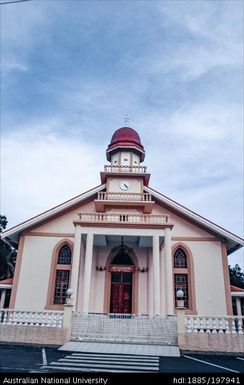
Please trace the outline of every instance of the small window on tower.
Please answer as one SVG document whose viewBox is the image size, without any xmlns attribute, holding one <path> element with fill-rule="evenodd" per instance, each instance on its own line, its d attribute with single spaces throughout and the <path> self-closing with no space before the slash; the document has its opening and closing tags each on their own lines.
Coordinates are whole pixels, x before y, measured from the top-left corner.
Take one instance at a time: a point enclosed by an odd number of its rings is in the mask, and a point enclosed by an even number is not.
<svg viewBox="0 0 244 385">
<path fill-rule="evenodd" d="M 116 165 L 117 161 L 117 160 L 115 160 L 114 162 Z"/>
<path fill-rule="evenodd" d="M 135 164 L 137 164 L 137 161 L 134 161 Z"/>
<path fill-rule="evenodd" d="M 126 159 L 125 157 L 124 161 L 128 161 L 127 157 Z"/>
</svg>

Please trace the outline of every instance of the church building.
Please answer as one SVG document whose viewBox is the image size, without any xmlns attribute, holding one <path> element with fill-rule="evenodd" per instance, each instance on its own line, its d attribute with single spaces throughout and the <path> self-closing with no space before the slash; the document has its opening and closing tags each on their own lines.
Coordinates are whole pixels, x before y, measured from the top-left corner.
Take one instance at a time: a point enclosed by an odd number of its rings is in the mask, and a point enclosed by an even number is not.
<svg viewBox="0 0 244 385">
<path fill-rule="evenodd" d="M 243 239 L 192 211 L 150 187 L 150 174 L 142 163 L 145 157 L 145 151 L 138 133 L 133 128 L 123 127 L 115 131 L 107 148 L 106 155 L 108 163 L 100 174 L 101 184 L 2 233 L 2 239 L 18 249 L 15 271 L 12 283 L 8 282 L 11 292 L 9 307 L 11 309 L 35 312 L 52 311 L 63 311 L 68 289 L 72 289 L 74 311 L 83 313 L 120 314 L 128 314 L 154 316 L 170 316 L 176 313 L 176 293 L 180 288 L 183 292 L 183 297 L 186 314 L 207 316 L 232 315 L 232 305 L 227 256 L 243 246 Z"/>
</svg>

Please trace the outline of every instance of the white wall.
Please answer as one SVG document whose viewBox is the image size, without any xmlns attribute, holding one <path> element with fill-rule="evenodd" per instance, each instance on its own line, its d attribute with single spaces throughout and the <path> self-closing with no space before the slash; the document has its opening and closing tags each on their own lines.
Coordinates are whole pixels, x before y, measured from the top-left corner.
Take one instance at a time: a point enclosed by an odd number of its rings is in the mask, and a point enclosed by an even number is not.
<svg viewBox="0 0 244 385">
<path fill-rule="evenodd" d="M 195 286 L 196 300 L 196 308 L 199 315 L 212 316 L 223 315 L 227 314 L 224 282 L 224 278 L 222 260 L 221 246 L 220 242 L 209 241 L 211 242 L 203 241 L 187 241 L 189 242 L 184 242 L 192 252 L 194 265 Z"/>
<path fill-rule="evenodd" d="M 58 233 L 67 233 L 74 234 L 75 230 L 75 228 L 73 222 L 79 220 L 77 213 L 92 213 L 96 211 L 94 202 L 89 202 L 84 205 L 77 208 L 65 214 L 59 216 L 55 219 L 51 220 L 45 224 L 38 227 L 33 230 L 32 232 L 36 233 L 37 232 L 49 233 L 49 232 L 54 234 L 54 235 Z"/>
<path fill-rule="evenodd" d="M 155 204 L 152 211 L 152 214 L 164 214 L 169 215 L 169 222 L 174 224 L 172 225 L 174 225 L 171 232 L 171 236 L 173 237 L 177 236 L 178 237 L 206 237 L 215 239 L 213 238 L 215 237 L 208 232 L 202 229 L 198 226 L 183 218 L 161 205 L 157 204 Z"/>
<path fill-rule="evenodd" d="M 18 310 L 43 311 L 46 304 L 49 281 L 52 256 L 53 250 L 56 245 L 61 239 L 57 237 L 56 238 L 48 237 L 26 236 L 24 246 L 22 257 L 22 260 L 16 296 L 15 309 Z"/>
</svg>

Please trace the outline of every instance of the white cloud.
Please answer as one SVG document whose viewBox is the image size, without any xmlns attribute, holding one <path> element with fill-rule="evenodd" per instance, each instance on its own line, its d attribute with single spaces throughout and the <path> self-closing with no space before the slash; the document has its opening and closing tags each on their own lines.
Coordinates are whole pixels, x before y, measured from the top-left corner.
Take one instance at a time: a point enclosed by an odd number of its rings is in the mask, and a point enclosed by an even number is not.
<svg viewBox="0 0 244 385">
<path fill-rule="evenodd" d="M 25 72 L 28 70 L 28 66 L 25 64 L 17 61 L 17 60 L 13 58 L 9 60 L 5 60 L 3 64 L 2 62 L 1 68 L 2 66 L 2 75 L 5 75 L 12 71 L 20 71 Z"/>
<path fill-rule="evenodd" d="M 81 140 L 79 141 L 72 138 L 62 137 L 51 133 L 44 135 L 39 135 L 37 129 L 37 134 L 33 136 L 33 131 L 29 133 L 25 131 L 25 133 L 12 134 L 7 137 L 2 139 L 2 209 L 8 218 L 10 226 L 39 213 L 49 208 L 75 196 L 100 183 L 98 170 L 104 164 L 104 149 Z"/>
<path fill-rule="evenodd" d="M 195 2 L 178 0 L 179 1 L 175 1 L 175 6 L 171 6 L 170 2 L 159 4 L 159 8 L 164 16 L 165 14 L 170 24 L 173 23 L 176 27 L 181 26 L 193 34 L 209 38 L 210 41 L 221 42 L 235 42 L 242 38 L 243 20 L 243 3 L 238 1 L 234 2 L 224 2 L 221 0 L 212 2 L 206 1 L 199 1 Z"/>
<path fill-rule="evenodd" d="M 193 80 L 203 75 L 212 69 L 221 66 L 238 66 L 242 65 L 243 57 L 243 3 L 237 2 L 208 2 L 200 1 L 196 2 L 184 1 L 175 1 L 174 5 L 167 2 L 159 3 L 159 9 L 162 15 L 162 19 L 165 21 L 170 29 L 174 25 L 175 31 L 182 29 L 182 36 L 179 35 L 178 41 L 169 48 L 167 54 L 162 53 L 161 58 L 154 57 L 149 59 L 149 68 L 151 71 L 162 72 L 178 71 L 184 80 Z"/>
<path fill-rule="evenodd" d="M 30 67 L 29 56 L 33 50 L 38 49 L 39 43 L 42 39 L 47 41 L 51 38 L 48 32 L 48 26 L 51 22 L 50 16 L 53 10 L 57 5 L 56 2 L 48 1 L 37 1 L 33 2 L 27 2 L 16 5 L 2 6 L 1 9 L 1 66 L 3 67 L 4 75 L 7 75 L 14 70 L 25 71 Z"/>
<path fill-rule="evenodd" d="M 189 140 L 196 140 L 209 143 L 224 140 L 235 139 L 236 145 L 240 144 L 240 137 L 242 134 L 242 119 L 243 115 L 241 109 L 237 106 L 229 105 L 228 108 L 224 104 L 218 105 L 213 103 L 203 103 L 199 104 L 195 103 L 192 107 L 185 109 L 184 108 L 173 113 L 167 128 L 173 130 L 176 136 L 180 135 L 181 138 L 186 138 Z"/>
</svg>

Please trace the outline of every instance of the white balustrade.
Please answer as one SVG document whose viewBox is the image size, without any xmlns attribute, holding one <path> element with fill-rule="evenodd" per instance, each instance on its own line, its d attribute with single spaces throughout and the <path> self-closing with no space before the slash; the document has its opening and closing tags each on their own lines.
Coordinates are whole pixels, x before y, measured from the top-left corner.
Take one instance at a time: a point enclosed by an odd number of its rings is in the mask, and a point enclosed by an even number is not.
<svg viewBox="0 0 244 385">
<path fill-rule="evenodd" d="M 142 215 L 138 214 L 125 214 L 109 213 L 111 214 L 103 213 L 79 213 L 77 214 L 81 222 L 108 222 L 127 223 L 150 224 L 160 225 L 163 224 L 168 223 L 169 217 L 168 215 L 156 215 L 146 214 Z"/>
<path fill-rule="evenodd" d="M 147 193 L 112 193 L 102 192 L 98 192 L 97 200 L 98 198 L 98 200 L 109 201 L 107 200 L 114 201 L 135 201 L 150 202 L 152 201 L 152 197 L 151 194 Z"/>
<path fill-rule="evenodd" d="M 236 335 L 234 334 L 243 334 L 244 330 L 244 316 L 217 316 L 213 317 L 195 316 L 191 316 L 185 315 L 185 328 L 187 333 L 210 333 L 215 334 L 220 333 Z"/>
<path fill-rule="evenodd" d="M 51 311 L 44 312 L 40 312 L 20 311 L 8 309 L 2 309 L 0 312 L 0 324 L 11 325 L 24 325 L 31 326 L 54 327 L 62 327 L 63 323 L 63 312 L 49 312 Z"/>
<path fill-rule="evenodd" d="M 105 165 L 104 167 L 104 171 L 107 173 L 131 173 L 142 174 L 146 173 L 147 166 L 128 166 L 124 165 L 124 166 Z"/>
</svg>

